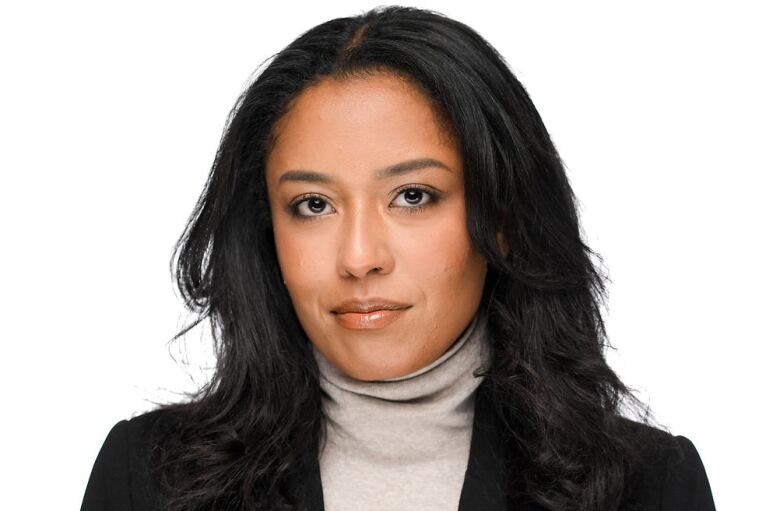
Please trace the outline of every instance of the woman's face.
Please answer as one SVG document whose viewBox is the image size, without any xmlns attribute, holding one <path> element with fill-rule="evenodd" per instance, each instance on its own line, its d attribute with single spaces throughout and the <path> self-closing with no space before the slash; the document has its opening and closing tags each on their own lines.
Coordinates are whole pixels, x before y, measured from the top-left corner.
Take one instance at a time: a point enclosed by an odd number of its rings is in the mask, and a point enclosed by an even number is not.
<svg viewBox="0 0 780 511">
<path fill-rule="evenodd" d="M 304 91 L 277 124 L 278 137 L 267 157 L 265 179 L 271 203 L 274 235 L 279 262 L 297 316 L 310 341 L 341 372 L 361 380 L 375 380 L 406 375 L 432 362 L 447 350 L 476 314 L 483 291 L 487 268 L 486 260 L 474 249 L 467 233 L 462 159 L 454 143 L 447 138 L 426 96 L 413 86 L 388 73 L 341 80 L 327 78 Z M 392 307 L 396 310 L 374 310 L 378 307 Z"/>
</svg>

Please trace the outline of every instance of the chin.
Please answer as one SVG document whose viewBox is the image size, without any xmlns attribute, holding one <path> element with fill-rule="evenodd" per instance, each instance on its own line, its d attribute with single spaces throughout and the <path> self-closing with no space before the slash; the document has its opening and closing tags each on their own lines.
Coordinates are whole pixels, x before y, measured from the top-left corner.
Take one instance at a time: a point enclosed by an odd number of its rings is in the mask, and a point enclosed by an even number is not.
<svg viewBox="0 0 780 511">
<path fill-rule="evenodd" d="M 355 379 L 363 381 L 372 381 L 399 377 L 411 373 L 415 369 L 405 366 L 385 366 L 373 368 L 367 368 L 365 364 L 358 367 L 354 367 L 348 371 L 344 371 L 347 375 Z"/>
</svg>

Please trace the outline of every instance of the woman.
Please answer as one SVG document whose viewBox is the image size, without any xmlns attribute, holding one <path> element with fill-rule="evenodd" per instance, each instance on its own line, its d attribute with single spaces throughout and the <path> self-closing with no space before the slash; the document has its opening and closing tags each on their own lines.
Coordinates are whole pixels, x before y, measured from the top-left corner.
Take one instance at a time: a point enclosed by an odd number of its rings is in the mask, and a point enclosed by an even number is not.
<svg viewBox="0 0 780 511">
<path fill-rule="evenodd" d="M 554 146 L 528 95 L 494 50 L 469 27 L 432 12 L 392 6 L 328 22 L 311 29 L 276 56 L 238 101 L 224 134 L 209 180 L 179 245 L 176 278 L 189 306 L 210 322 L 218 344 L 215 377 L 187 403 L 169 405 L 116 425 L 110 432 L 95 463 L 81 509 L 328 509 L 547 509 L 551 510 L 714 509 L 706 474 L 692 442 L 645 424 L 620 416 L 621 406 L 642 407 L 604 360 L 605 337 L 599 306 L 603 298 L 604 282 L 581 238 L 574 197 Z"/>
</svg>

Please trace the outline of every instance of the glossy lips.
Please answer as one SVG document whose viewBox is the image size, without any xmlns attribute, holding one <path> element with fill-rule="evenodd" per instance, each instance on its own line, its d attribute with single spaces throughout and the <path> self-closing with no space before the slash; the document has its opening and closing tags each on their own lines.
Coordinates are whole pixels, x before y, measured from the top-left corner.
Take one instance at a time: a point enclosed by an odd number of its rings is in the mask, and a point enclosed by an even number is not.
<svg viewBox="0 0 780 511">
<path fill-rule="evenodd" d="M 371 330 L 384 328 L 399 318 L 411 305 L 403 304 L 380 298 L 379 299 L 357 300 L 350 300 L 340 304 L 332 310 L 337 322 L 346 329 L 355 330 Z"/>
</svg>

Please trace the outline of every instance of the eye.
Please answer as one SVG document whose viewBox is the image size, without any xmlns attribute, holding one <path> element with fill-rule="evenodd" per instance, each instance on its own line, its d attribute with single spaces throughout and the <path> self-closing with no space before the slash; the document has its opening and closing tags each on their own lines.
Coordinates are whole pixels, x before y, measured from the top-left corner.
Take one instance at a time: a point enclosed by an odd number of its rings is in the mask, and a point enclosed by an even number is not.
<svg viewBox="0 0 780 511">
<path fill-rule="evenodd" d="M 439 198 L 439 194 L 431 189 L 417 185 L 412 185 L 404 188 L 399 191 L 393 203 L 402 198 L 410 206 L 400 206 L 407 212 L 411 213 L 420 211 L 437 202 Z"/>
<path fill-rule="evenodd" d="M 294 216 L 306 219 L 322 216 L 321 213 L 329 206 L 326 200 L 317 195 L 310 194 L 295 202 L 290 206 L 291 212 Z"/>
</svg>

